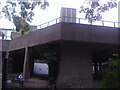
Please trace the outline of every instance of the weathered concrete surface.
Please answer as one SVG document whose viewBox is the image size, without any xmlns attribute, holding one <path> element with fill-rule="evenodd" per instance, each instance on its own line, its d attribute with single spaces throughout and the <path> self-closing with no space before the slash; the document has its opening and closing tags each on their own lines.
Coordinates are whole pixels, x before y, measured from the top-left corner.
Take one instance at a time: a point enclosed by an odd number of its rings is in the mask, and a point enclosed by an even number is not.
<svg viewBox="0 0 120 90">
<path fill-rule="evenodd" d="M 71 44 L 64 44 L 62 45 L 61 56 L 60 55 L 61 59 L 59 70 L 57 82 L 57 88 L 84 88 L 88 87 L 86 88 L 92 87 L 92 60 L 91 50 L 86 46 L 88 45 L 84 46 L 77 45 Z"/>
<path fill-rule="evenodd" d="M 58 24 L 51 26 L 43 29 L 31 32 L 28 34 L 21 37 L 16 38 L 14 39 L 10 42 L 9 51 L 17 49 L 19 49 L 23 48 L 27 46 L 31 46 L 38 45 L 54 41 L 62 39 L 61 38 L 61 24 Z"/>
<path fill-rule="evenodd" d="M 39 78 L 28 78 L 30 79 L 26 79 L 24 82 L 23 86 L 21 87 L 19 80 L 14 81 L 12 84 L 7 84 L 7 87 L 16 88 L 14 89 L 17 90 L 20 88 L 25 89 L 35 89 L 36 90 L 37 89 L 50 88 L 49 83 L 48 85 L 48 81 L 44 80 L 42 80 Z M 11 88 L 7 88 L 9 89 Z"/>
<path fill-rule="evenodd" d="M 8 51 L 10 40 L 0 40 L 0 51 Z"/>
<path fill-rule="evenodd" d="M 106 51 L 110 51 L 113 52 L 113 51 L 118 49 L 118 33 L 119 29 L 117 28 L 108 27 L 98 26 L 89 25 L 70 23 L 59 23 L 52 26 L 39 30 L 30 33 L 21 37 L 14 39 L 10 42 L 9 51 L 12 52 L 17 53 L 13 51 L 16 50 L 20 50 L 27 47 L 31 48 L 33 45 L 35 49 L 37 44 L 39 46 L 43 44 L 48 44 L 49 46 L 49 43 L 58 41 L 59 44 L 61 49 L 60 56 L 61 62 L 60 60 L 59 71 L 58 76 L 56 84 L 57 84 L 57 88 L 89 88 L 94 87 L 92 71 L 92 57 L 93 53 L 97 53 Z"/>
<path fill-rule="evenodd" d="M 24 87 L 27 88 L 49 88 L 50 87 L 48 83 L 49 82 L 45 80 L 41 80 L 37 78 L 29 78 L 31 79 L 27 79 L 24 83 Z"/>
<path fill-rule="evenodd" d="M 31 46 L 38 45 L 51 42 L 63 40 L 74 41 L 89 43 L 95 43 L 104 44 L 108 44 L 117 45 L 118 43 L 118 31 L 119 29 L 117 28 L 101 26 L 97 26 L 81 24 L 71 23 L 60 23 L 53 25 L 49 27 L 39 30 L 30 33 L 21 37 L 19 37 L 15 39 L 14 39 L 10 42 L 9 51 L 17 49 L 24 48 L 27 46 Z"/>
<path fill-rule="evenodd" d="M 111 27 L 100 26 L 88 25 L 82 24 L 66 23 L 62 23 L 62 28 L 61 26 L 62 34 L 61 32 L 62 36 L 62 40 L 70 40 L 84 42 L 98 43 L 109 44 L 118 44 L 118 30 L 120 30 L 120 29 Z"/>
</svg>

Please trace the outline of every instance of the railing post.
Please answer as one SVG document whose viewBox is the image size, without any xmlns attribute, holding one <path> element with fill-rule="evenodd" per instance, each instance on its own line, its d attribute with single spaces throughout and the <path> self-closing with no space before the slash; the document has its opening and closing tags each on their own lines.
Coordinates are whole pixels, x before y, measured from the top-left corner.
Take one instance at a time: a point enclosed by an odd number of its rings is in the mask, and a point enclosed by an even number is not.
<svg viewBox="0 0 120 90">
<path fill-rule="evenodd" d="M 104 21 L 102 21 L 102 26 L 104 26 Z"/>
<path fill-rule="evenodd" d="M 80 18 L 78 18 L 79 22 L 80 25 Z"/>
<path fill-rule="evenodd" d="M 40 24 L 40 28 L 41 30 L 41 26 Z"/>
<path fill-rule="evenodd" d="M 67 22 L 67 18 L 68 19 L 65 15 L 64 19 L 65 17 L 65 22 Z"/>
<path fill-rule="evenodd" d="M 59 22 L 62 22 L 62 17 L 57 18 L 59 19 Z"/>
<path fill-rule="evenodd" d="M 115 28 L 115 22 L 113 23 L 114 25 Z"/>
<path fill-rule="evenodd" d="M 92 25 L 93 22 L 89 23 Z"/>
<path fill-rule="evenodd" d="M 50 21 L 37 26 L 41 29 L 43 24 L 44 25 L 50 26 L 51 25 L 50 22 L 54 21 L 56 24 L 60 22 L 68 22 L 73 21 L 73 23 L 75 18 L 75 22 L 81 24 L 80 23 L 82 22 L 81 19 L 84 20 L 86 19 L 80 18 L 76 18 L 61 16 L 63 17 L 60 17 L 56 19 Z M 118 23 L 118 26 L 120 25 L 120 22 L 114 22 L 108 21 L 102 21 L 101 19 L 100 23 L 101 21 L 102 26 L 105 26 L 105 22 L 113 23 L 114 27 L 117 27 L 116 24 Z M 92 21 L 91 23 L 88 23 L 92 25 L 93 25 Z M 111 27 L 113 27 L 112 25 Z M 72 18 L 72 19 L 71 20 L 71 18 Z M 76 21 L 77 21 L 78 22 L 76 22 Z"/>
<path fill-rule="evenodd" d="M 47 28 L 49 26 L 49 22 L 47 22 Z"/>
<path fill-rule="evenodd" d="M 56 25 L 57 23 L 57 18 L 56 20 Z"/>
</svg>

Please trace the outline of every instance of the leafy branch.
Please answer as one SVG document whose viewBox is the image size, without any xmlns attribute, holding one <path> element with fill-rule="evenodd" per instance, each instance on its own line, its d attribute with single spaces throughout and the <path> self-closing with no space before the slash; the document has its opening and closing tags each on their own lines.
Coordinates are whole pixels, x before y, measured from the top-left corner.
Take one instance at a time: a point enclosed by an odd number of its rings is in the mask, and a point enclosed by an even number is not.
<svg viewBox="0 0 120 90">
<path fill-rule="evenodd" d="M 102 87 L 105 88 L 119 88 L 120 86 L 120 57 L 118 53 L 114 53 L 112 56 L 112 57 L 109 58 L 109 66 L 111 69 L 111 71 L 106 73 L 106 74 L 101 83 Z"/>
<path fill-rule="evenodd" d="M 23 32 L 24 30 L 25 32 L 29 30 L 28 29 L 25 25 L 25 27 L 21 25 L 20 26 L 21 21 L 23 21 L 28 24 L 27 21 L 28 22 L 32 22 L 34 15 L 34 10 L 37 6 L 41 7 L 39 8 L 43 10 L 48 6 L 49 6 L 49 3 L 45 0 L 41 0 L 31 1 L 31 2 L 28 0 L 24 1 L 20 0 L 12 2 L 9 2 L 9 0 L 7 0 L 4 6 L 3 6 L 1 1 L 0 4 L 0 5 L 2 8 L 0 12 L 0 18 L 3 18 L 4 17 L 10 21 L 14 21 L 13 22 L 16 27 L 16 31 L 19 31 L 20 29 L 21 28 L 23 28 Z M 28 26 L 30 25 L 26 25 Z M 19 30 L 17 29 L 19 28 Z"/>
<path fill-rule="evenodd" d="M 80 11 L 78 12 L 86 14 L 85 15 L 85 19 L 87 19 L 89 23 L 93 24 L 92 23 L 92 22 L 99 21 L 102 19 L 102 13 L 103 13 L 110 10 L 110 9 L 118 7 L 117 6 L 117 4 L 115 0 L 110 0 L 106 3 L 104 4 L 100 4 L 100 1 L 102 0 L 85 0 L 85 1 L 84 5 L 80 7 Z"/>
</svg>

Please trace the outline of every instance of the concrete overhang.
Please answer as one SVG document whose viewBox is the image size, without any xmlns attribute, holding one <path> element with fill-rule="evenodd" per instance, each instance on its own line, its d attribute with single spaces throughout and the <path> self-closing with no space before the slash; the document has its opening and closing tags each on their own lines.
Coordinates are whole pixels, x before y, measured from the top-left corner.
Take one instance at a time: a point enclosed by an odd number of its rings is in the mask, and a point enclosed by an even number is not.
<svg viewBox="0 0 120 90">
<path fill-rule="evenodd" d="M 61 41 L 74 41 L 81 42 L 90 43 L 92 44 L 97 43 L 101 45 L 103 44 L 118 45 L 118 31 L 120 31 L 120 28 L 118 28 L 102 26 L 88 25 L 84 24 L 68 23 L 63 22 L 50 26 L 36 31 L 30 32 L 30 33 L 20 37 L 14 39 L 10 41 L 9 50 L 10 51 L 23 48 L 27 47 L 36 46 L 34 45 L 39 45 L 52 42 Z"/>
<path fill-rule="evenodd" d="M 61 28 L 62 32 L 62 39 L 65 40 L 71 40 L 76 41 L 87 42 L 98 43 L 113 44 L 118 44 L 118 30 L 120 30 L 120 28 L 109 27 L 103 26 L 88 25 L 82 24 L 67 23 L 63 23 L 62 26 L 62 30 Z"/>
<path fill-rule="evenodd" d="M 28 47 L 29 47 L 42 44 L 47 43 L 54 41 L 60 40 L 61 38 L 61 23 L 60 23 L 53 25 L 42 29 L 31 32 L 28 34 L 24 35 L 20 37 L 14 38 L 16 39 L 11 40 L 9 48 L 9 52 L 10 51 L 23 48 Z"/>
</svg>

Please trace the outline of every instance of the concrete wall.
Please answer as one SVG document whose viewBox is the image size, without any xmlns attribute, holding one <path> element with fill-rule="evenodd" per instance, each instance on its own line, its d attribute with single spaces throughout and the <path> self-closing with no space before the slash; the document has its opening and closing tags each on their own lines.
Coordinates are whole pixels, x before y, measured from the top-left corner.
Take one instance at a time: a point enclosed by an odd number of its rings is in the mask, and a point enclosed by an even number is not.
<svg viewBox="0 0 120 90">
<path fill-rule="evenodd" d="M 49 27 L 38 30 L 31 32 L 30 33 L 14 39 L 12 40 L 11 40 L 9 48 L 9 52 L 10 51 L 18 49 L 25 48 L 27 46 L 33 46 L 42 44 L 58 40 L 62 39 L 61 38 L 61 25 L 59 22 L 58 24 L 50 26 Z"/>
<path fill-rule="evenodd" d="M 62 23 L 61 28 L 62 26 L 61 31 L 62 36 L 61 34 L 62 40 L 65 40 L 77 41 L 84 42 L 93 43 L 96 44 L 94 43 L 107 44 L 116 44 L 117 46 L 118 42 L 118 32 L 120 29 L 111 27 L 100 26 L 90 25 L 83 24 L 67 23 Z"/>
<path fill-rule="evenodd" d="M 0 40 L 0 51 L 8 51 L 9 47 L 10 40 Z"/>
<path fill-rule="evenodd" d="M 88 88 L 92 87 L 92 58 L 90 50 L 85 46 L 76 45 L 72 44 L 62 44 L 61 60 L 60 66 L 59 68 L 59 72 L 57 82 L 57 88 Z"/>
</svg>

